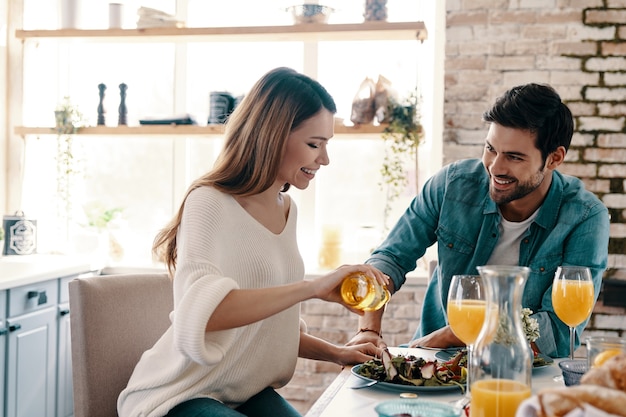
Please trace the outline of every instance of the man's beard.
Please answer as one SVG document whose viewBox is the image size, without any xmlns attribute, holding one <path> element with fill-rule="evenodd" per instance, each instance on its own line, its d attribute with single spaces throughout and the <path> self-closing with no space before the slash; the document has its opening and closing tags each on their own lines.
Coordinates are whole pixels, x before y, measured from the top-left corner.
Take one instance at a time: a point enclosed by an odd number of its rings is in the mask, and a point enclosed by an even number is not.
<svg viewBox="0 0 626 417">
<path fill-rule="evenodd" d="M 528 181 L 523 183 L 519 183 L 511 190 L 504 192 L 499 191 L 494 189 L 490 182 L 490 190 L 489 191 L 491 199 L 497 204 L 505 204 L 515 200 L 521 199 L 536 190 L 542 183 L 545 177 L 544 169 L 541 169 L 532 177 Z M 495 178 L 512 179 L 509 177 L 497 177 Z"/>
</svg>

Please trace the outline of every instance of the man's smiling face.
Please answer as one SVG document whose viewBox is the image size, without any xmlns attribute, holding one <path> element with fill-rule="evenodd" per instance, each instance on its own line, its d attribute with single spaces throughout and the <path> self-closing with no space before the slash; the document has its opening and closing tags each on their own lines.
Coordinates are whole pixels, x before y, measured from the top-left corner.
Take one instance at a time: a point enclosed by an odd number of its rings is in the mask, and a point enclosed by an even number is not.
<svg viewBox="0 0 626 417">
<path fill-rule="evenodd" d="M 545 194 L 542 185 L 546 176 L 545 162 L 542 158 L 540 150 L 535 146 L 536 135 L 530 131 L 505 127 L 492 122 L 489 129 L 485 142 L 482 159 L 484 165 L 490 177 L 489 190 L 490 196 L 496 203 L 501 205 L 522 199 L 532 200 L 536 199 L 543 200 Z"/>
</svg>

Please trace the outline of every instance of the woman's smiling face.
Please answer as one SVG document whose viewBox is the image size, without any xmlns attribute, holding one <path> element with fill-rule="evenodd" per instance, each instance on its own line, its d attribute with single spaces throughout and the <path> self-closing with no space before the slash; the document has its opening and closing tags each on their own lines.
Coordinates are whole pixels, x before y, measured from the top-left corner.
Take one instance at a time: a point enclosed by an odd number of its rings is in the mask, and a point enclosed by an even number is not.
<svg viewBox="0 0 626 417">
<path fill-rule="evenodd" d="M 334 135 L 334 116 L 330 111 L 323 109 L 316 114 L 302 123 L 290 133 L 287 143 L 285 154 L 278 175 L 277 182 L 281 184 L 288 183 L 299 189 L 306 189 L 310 182 L 314 178 L 317 171 L 321 166 L 330 164 L 327 149 L 328 140 Z"/>
</svg>

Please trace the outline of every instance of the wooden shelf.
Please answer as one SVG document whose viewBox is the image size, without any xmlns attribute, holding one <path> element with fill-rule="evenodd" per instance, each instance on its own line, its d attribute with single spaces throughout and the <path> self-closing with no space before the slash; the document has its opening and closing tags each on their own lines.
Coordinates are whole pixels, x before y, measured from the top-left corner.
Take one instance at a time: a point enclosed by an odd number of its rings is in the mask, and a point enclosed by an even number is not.
<svg viewBox="0 0 626 417">
<path fill-rule="evenodd" d="M 114 127 L 100 126 L 79 128 L 76 134 L 81 135 L 99 135 L 104 136 L 127 135 L 163 135 L 196 136 L 204 136 L 219 135 L 223 134 L 224 129 L 223 125 L 209 125 L 205 126 L 191 125 L 143 125 L 139 126 L 120 126 Z M 366 125 L 346 126 L 341 123 L 335 123 L 335 134 L 363 135 L 366 134 L 381 134 L 385 125 Z M 16 126 L 14 130 L 15 134 L 22 136 L 31 135 L 56 135 L 56 130 L 52 127 L 34 127 Z"/>
<path fill-rule="evenodd" d="M 157 42 L 183 42 L 204 41 L 221 42 L 331 41 L 414 40 L 424 41 L 427 37 L 427 31 L 423 22 L 366 22 L 354 24 L 310 24 L 275 26 L 220 27 L 202 28 L 156 28 L 134 29 L 71 29 L 49 30 L 28 30 L 16 29 L 15 37 L 23 41 L 35 39 L 61 39 L 90 41 Z M 100 136 L 129 135 L 210 136 L 223 134 L 223 125 L 198 126 L 194 125 L 142 125 L 112 127 L 100 126 L 80 128 L 76 134 Z M 335 123 L 335 134 L 346 135 L 363 135 L 382 134 L 384 126 L 372 125 L 344 126 L 340 121 Z M 31 135 L 57 135 L 53 127 L 37 127 L 15 126 L 14 133 L 22 136 Z"/>
<path fill-rule="evenodd" d="M 157 41 L 155 42 L 199 41 L 208 40 L 216 42 L 245 41 L 251 42 L 268 41 L 339 41 L 343 40 L 352 41 L 361 40 L 365 41 L 378 40 L 417 40 L 424 41 L 427 37 L 427 31 L 423 22 L 365 22 L 354 24 L 305 24 L 285 26 L 214 27 L 208 28 L 156 28 L 134 29 L 72 29 L 50 30 L 23 30 L 19 29 L 15 31 L 16 38 L 24 40 L 30 39 L 53 38 L 78 38 L 90 40 Z"/>
</svg>

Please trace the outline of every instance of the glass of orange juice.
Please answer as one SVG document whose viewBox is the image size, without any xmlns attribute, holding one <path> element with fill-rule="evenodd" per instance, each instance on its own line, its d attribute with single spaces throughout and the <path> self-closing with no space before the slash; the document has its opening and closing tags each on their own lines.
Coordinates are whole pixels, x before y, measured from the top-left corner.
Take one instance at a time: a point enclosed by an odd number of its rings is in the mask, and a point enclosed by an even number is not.
<svg viewBox="0 0 626 417">
<path fill-rule="evenodd" d="M 484 322 L 487 304 L 485 290 L 482 283 L 482 279 L 480 275 L 453 275 L 449 289 L 447 301 L 447 310 L 448 322 L 453 333 L 467 346 L 468 354 L 467 362 L 468 366 L 468 377 L 469 375 L 469 365 L 471 361 L 472 350 L 472 346 L 476 340 Z M 469 392 L 470 383 L 468 379 L 467 384 L 467 391 Z"/>
<path fill-rule="evenodd" d="M 554 310 L 559 319 L 569 327 L 570 333 L 570 360 L 574 358 L 575 327 L 585 321 L 591 313 L 595 301 L 594 288 L 591 278 L 591 273 L 589 267 L 573 266 L 559 266 L 555 274 L 552 290 L 552 301 Z"/>
<path fill-rule="evenodd" d="M 468 346 L 474 343 L 482 327 L 484 321 L 486 308 L 485 292 L 482 286 L 482 281 L 480 275 L 453 275 L 448 294 L 447 312 L 449 325 L 456 336 Z"/>
</svg>

